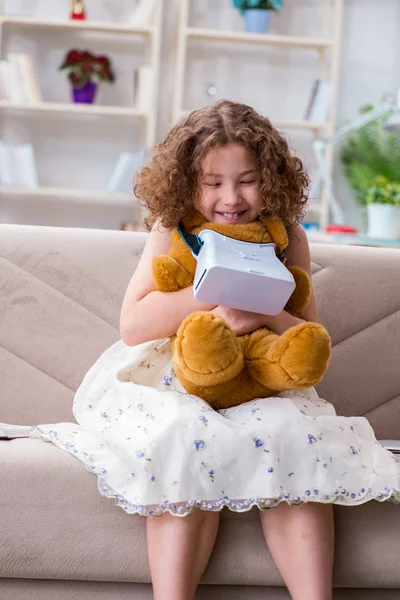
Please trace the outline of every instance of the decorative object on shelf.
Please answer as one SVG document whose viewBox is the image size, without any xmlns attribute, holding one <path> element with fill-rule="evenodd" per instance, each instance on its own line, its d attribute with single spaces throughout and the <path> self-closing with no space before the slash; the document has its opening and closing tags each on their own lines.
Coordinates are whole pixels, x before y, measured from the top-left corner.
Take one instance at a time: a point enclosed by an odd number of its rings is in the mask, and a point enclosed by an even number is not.
<svg viewBox="0 0 400 600">
<path fill-rule="evenodd" d="M 276 11 L 280 9 L 283 3 L 283 0 L 233 0 L 234 6 L 240 10 L 244 17 L 246 30 L 249 33 L 267 33 L 269 28 L 270 20 L 272 11 Z"/>
<path fill-rule="evenodd" d="M 390 182 L 385 176 L 377 176 L 366 189 L 365 199 L 367 204 L 368 216 L 368 237 L 382 239 L 400 239 L 400 182 Z"/>
<path fill-rule="evenodd" d="M 86 11 L 85 6 L 83 0 L 72 0 L 71 5 L 70 15 L 70 19 L 75 20 L 86 20 Z"/>
<path fill-rule="evenodd" d="M 112 83 L 115 79 L 110 60 L 105 55 L 95 55 L 87 51 L 81 51 L 73 49 L 68 52 L 62 64 L 59 68 L 61 71 L 65 69 L 69 71 L 68 78 L 72 86 L 72 98 L 75 103 L 93 103 L 97 92 L 97 83 L 95 79 Z"/>
</svg>

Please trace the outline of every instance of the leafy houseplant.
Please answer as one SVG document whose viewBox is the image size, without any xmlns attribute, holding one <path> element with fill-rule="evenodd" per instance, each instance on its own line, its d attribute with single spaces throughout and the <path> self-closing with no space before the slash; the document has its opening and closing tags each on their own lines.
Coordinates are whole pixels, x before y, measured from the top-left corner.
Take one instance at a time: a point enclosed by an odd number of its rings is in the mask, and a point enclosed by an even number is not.
<svg viewBox="0 0 400 600">
<path fill-rule="evenodd" d="M 252 33 L 266 33 L 269 26 L 271 11 L 276 11 L 280 9 L 283 3 L 283 0 L 233 0 L 234 7 L 239 9 L 245 18 L 246 27 L 246 31 Z"/>
<path fill-rule="evenodd" d="M 356 200 L 362 205 L 366 205 L 366 188 L 371 186 L 376 177 L 383 176 L 388 182 L 400 183 L 400 136 L 387 132 L 384 128 L 387 115 L 369 123 L 359 130 L 351 134 L 341 148 L 340 156 L 344 169 L 344 173 L 350 186 L 354 191 Z M 362 114 L 371 111 L 374 106 L 368 105 L 360 109 Z"/>
<path fill-rule="evenodd" d="M 73 49 L 69 51 L 58 70 L 68 70 L 68 79 L 72 86 L 73 98 L 74 102 L 93 103 L 97 89 L 97 81 L 105 81 L 111 83 L 115 81 L 115 76 L 111 66 L 110 60 L 104 55 L 95 55 L 87 51 L 81 51 Z"/>
<path fill-rule="evenodd" d="M 367 205 L 368 217 L 368 235 L 377 238 L 400 238 L 400 136 L 388 132 L 383 128 L 388 115 L 384 115 L 378 119 L 369 123 L 359 130 L 351 134 L 341 149 L 340 156 L 344 168 L 344 172 L 350 186 L 353 190 L 357 201 L 361 205 Z M 365 113 L 374 108 L 369 105 L 362 108 L 360 112 Z"/>
</svg>

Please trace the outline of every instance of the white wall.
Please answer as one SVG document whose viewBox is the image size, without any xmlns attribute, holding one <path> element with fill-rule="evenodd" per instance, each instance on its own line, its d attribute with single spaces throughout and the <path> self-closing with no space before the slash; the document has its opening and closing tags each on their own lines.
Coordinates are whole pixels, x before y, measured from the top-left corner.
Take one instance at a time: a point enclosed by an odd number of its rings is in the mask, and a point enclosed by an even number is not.
<svg viewBox="0 0 400 600">
<path fill-rule="evenodd" d="M 272 118 L 302 118 L 317 68 L 316 52 L 226 45 L 209 45 L 192 42 L 190 47 L 184 108 L 195 108 L 207 102 L 206 85 L 211 82 L 218 87 L 218 97 L 232 98 L 251 104 Z M 119 152 L 136 146 L 140 131 L 133 122 L 105 120 L 98 124 L 74 117 L 60 121 L 60 117 L 20 117 L 1 118 L 2 135 L 12 140 L 33 141 L 41 167 L 40 177 L 45 185 L 104 188 Z M 400 84 L 400 2 L 396 0 L 345 0 L 338 114 L 338 125 L 354 118 L 361 104 L 379 102 L 383 94 L 396 91 Z M 102 85 L 98 102 L 102 104 L 132 104 L 132 69 L 146 60 L 142 44 L 128 38 L 89 34 L 84 38 L 54 31 L 32 32 L 21 31 L 8 39 L 7 50 L 32 52 L 35 70 L 46 99 L 54 101 L 67 101 L 69 90 L 65 75 L 55 70 L 66 50 L 74 46 L 86 45 L 91 49 L 112 55 L 118 75 L 116 86 Z M 158 133 L 159 140 L 172 124 L 171 110 L 174 81 L 173 72 L 179 0 L 165 0 L 159 98 Z M 320 0 L 286 0 L 283 9 L 273 17 L 272 32 L 319 36 Z M 192 0 L 191 25 L 239 29 L 243 27 L 240 14 L 231 7 L 231 0 Z M 6 0 L 4 4 L 24 14 L 60 18 L 65 16 L 68 0 Z M 90 18 L 123 21 L 129 18 L 133 3 L 127 0 L 86 0 Z M 362 224 L 362 212 L 352 204 L 349 190 L 339 175 L 340 169 L 336 164 L 335 173 L 337 189 L 346 205 L 347 221 L 357 225 Z M 110 212 L 87 206 L 87 213 L 82 216 L 82 225 L 87 227 L 89 218 L 93 226 L 113 226 L 130 215 L 119 214 L 110 220 Z M 51 222 L 57 216 L 43 206 L 25 207 L 13 211 L 21 222 Z M 294 148 L 306 162 L 311 162 L 311 133 L 288 131 L 288 135 Z M 62 218 L 67 224 L 75 224 L 76 219 L 66 219 L 67 205 Z"/>
</svg>

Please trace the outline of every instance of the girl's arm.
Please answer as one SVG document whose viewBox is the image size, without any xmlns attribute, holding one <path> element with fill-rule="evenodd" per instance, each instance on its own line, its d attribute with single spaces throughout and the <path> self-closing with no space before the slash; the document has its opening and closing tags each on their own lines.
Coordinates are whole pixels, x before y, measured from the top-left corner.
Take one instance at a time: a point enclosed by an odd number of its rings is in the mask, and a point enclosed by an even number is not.
<svg viewBox="0 0 400 600">
<path fill-rule="evenodd" d="M 296 317 L 285 311 L 276 316 L 265 315 L 236 310 L 219 306 L 213 312 L 224 318 L 236 334 L 240 336 L 253 331 L 260 327 L 265 326 L 280 335 L 290 328 L 305 321 L 310 321 L 317 322 L 318 318 L 316 303 L 313 290 L 311 294 L 311 299 L 305 311 L 302 319 Z M 287 261 L 288 265 L 296 265 L 302 267 L 311 277 L 311 265 L 310 254 L 307 236 L 303 227 L 300 225 L 290 228 L 288 232 L 289 238 L 289 245 L 287 251 Z"/>
<path fill-rule="evenodd" d="M 181 323 L 192 312 L 204 310 L 212 310 L 216 306 L 199 302 L 194 299 L 192 286 L 176 292 L 165 293 L 156 291 L 152 275 L 152 261 L 154 256 L 169 253 L 171 230 L 162 228 L 157 221 L 153 227 L 138 265 L 127 288 L 122 305 L 120 319 L 120 333 L 123 340 L 126 344 L 131 346 L 155 339 L 166 337 L 175 334 Z"/>
</svg>

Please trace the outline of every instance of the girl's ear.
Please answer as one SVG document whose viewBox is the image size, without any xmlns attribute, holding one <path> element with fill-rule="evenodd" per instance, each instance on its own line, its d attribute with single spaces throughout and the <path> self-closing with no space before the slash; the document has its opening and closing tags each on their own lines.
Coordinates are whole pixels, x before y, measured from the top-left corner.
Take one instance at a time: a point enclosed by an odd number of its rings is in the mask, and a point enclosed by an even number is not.
<svg viewBox="0 0 400 600">
<path fill-rule="evenodd" d="M 259 219 L 263 222 L 267 229 L 272 239 L 276 246 L 277 252 L 280 255 L 288 246 L 288 237 L 286 227 L 281 219 L 268 216 L 260 216 Z"/>
</svg>

